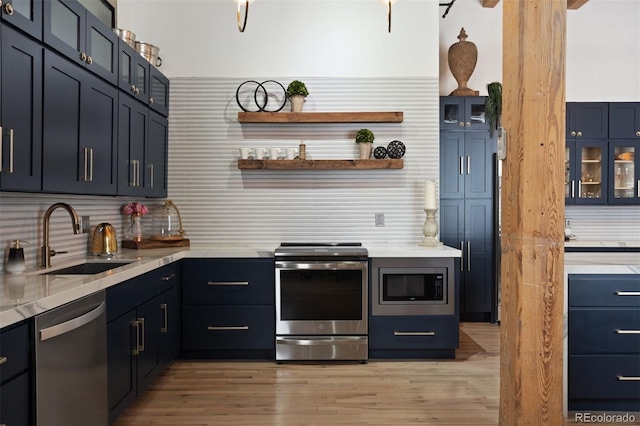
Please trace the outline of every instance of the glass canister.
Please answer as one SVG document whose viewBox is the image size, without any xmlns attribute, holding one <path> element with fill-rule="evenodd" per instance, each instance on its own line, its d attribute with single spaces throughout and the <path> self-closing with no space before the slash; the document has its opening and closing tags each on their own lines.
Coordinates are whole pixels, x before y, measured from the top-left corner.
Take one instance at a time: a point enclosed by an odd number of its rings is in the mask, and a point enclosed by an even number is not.
<svg viewBox="0 0 640 426">
<path fill-rule="evenodd" d="M 151 239 L 158 240 L 182 240 L 185 232 L 182 227 L 181 217 L 179 211 L 175 205 L 171 200 L 165 200 L 164 204 L 155 209 L 154 210 L 152 216 L 152 226 Z"/>
</svg>

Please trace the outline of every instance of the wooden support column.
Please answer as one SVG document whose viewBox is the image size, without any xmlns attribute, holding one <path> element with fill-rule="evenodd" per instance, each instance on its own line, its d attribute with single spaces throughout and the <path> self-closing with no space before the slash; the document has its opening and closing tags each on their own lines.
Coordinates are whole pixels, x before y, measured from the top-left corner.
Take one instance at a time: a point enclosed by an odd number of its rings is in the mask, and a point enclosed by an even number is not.
<svg viewBox="0 0 640 426">
<path fill-rule="evenodd" d="M 564 169 L 565 149 L 565 76 L 566 2 L 555 0 L 510 0 L 503 2 L 503 110 L 502 123 L 508 134 L 506 159 L 503 163 L 502 198 L 502 259 L 501 274 L 502 294 L 501 346 L 500 425 L 562 425 L 563 374 Z"/>
</svg>

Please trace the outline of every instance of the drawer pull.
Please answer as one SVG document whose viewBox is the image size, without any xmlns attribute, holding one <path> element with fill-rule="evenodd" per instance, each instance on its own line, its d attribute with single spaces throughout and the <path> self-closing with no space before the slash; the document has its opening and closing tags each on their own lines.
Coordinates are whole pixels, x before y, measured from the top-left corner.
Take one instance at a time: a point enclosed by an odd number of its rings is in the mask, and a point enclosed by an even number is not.
<svg viewBox="0 0 640 426">
<path fill-rule="evenodd" d="M 616 334 L 640 334 L 640 330 L 631 330 L 617 329 L 615 330 Z"/>
<path fill-rule="evenodd" d="M 618 296 L 640 296 L 640 292 L 632 291 L 615 291 L 615 294 Z"/>
<path fill-rule="evenodd" d="M 408 332 L 394 331 L 394 336 L 435 336 L 436 334 L 437 333 L 431 331 L 417 332 Z"/>
<path fill-rule="evenodd" d="M 245 330 L 249 330 L 249 326 L 209 326 L 206 328 L 210 331 L 230 331 Z"/>
<path fill-rule="evenodd" d="M 7 362 L 8 360 L 8 358 L 6 357 L 0 357 L 0 365 L 1 365 Z"/>
<path fill-rule="evenodd" d="M 622 376 L 618 375 L 617 377 L 618 381 L 640 381 L 640 377 L 636 376 Z"/>
<path fill-rule="evenodd" d="M 168 281 L 174 278 L 175 278 L 175 274 L 169 274 L 169 275 L 161 277 L 161 280 L 164 281 Z"/>
<path fill-rule="evenodd" d="M 248 286 L 250 282 L 246 281 L 214 281 L 216 282 L 209 281 L 207 284 L 210 286 Z"/>
</svg>

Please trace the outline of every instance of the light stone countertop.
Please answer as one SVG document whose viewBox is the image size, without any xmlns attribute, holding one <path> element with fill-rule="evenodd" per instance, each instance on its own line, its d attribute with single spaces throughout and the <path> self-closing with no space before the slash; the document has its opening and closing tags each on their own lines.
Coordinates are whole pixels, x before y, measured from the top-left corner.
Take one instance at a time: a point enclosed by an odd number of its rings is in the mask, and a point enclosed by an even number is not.
<svg viewBox="0 0 640 426">
<path fill-rule="evenodd" d="M 186 258 L 273 258 L 273 252 L 280 243 L 264 243 L 255 245 L 223 244 L 216 246 L 209 246 L 182 248 L 139 250 L 121 249 L 117 255 L 109 259 L 100 258 L 93 256 L 64 260 L 53 258 L 53 268 L 46 269 L 39 267 L 28 269 L 20 274 L 0 274 L 0 329 L 49 310 L 141 275 L 168 264 Z M 378 245 L 362 243 L 368 249 L 370 257 L 461 257 L 460 250 L 445 246 L 437 247 L 424 247 L 416 245 Z M 127 261 L 132 263 L 102 273 L 87 275 L 43 275 L 43 273 L 87 262 Z"/>
</svg>

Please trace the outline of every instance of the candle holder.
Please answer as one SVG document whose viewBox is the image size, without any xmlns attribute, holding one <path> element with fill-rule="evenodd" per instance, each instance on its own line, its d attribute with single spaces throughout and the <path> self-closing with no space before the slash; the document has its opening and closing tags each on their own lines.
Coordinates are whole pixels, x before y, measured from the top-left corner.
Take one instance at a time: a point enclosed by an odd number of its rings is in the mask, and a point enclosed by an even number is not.
<svg viewBox="0 0 640 426">
<path fill-rule="evenodd" d="M 422 246 L 433 247 L 437 247 L 442 246 L 442 243 L 438 241 L 437 237 L 438 231 L 438 227 L 437 223 L 435 219 L 435 214 L 438 208 L 429 209 L 425 208 L 426 217 L 425 222 L 423 228 L 424 239 L 418 244 Z"/>
</svg>

